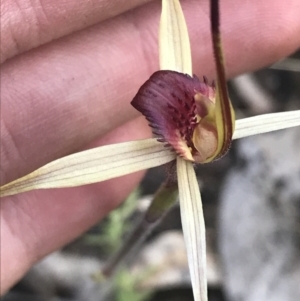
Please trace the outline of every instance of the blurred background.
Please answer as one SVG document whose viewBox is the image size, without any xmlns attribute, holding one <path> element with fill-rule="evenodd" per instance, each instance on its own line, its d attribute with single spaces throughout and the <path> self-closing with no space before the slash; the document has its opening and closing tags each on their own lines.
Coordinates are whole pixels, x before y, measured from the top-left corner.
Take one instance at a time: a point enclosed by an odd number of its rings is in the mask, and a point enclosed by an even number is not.
<svg viewBox="0 0 300 301">
<path fill-rule="evenodd" d="M 234 141 L 228 155 L 216 162 L 196 167 L 199 184 L 201 188 L 207 232 L 207 257 L 209 301 L 299 301 L 300 295 L 300 127 Z M 111 254 L 119 248 L 128 233 L 140 219 L 150 202 L 152 196 L 164 179 L 164 166 L 150 170 L 138 189 L 131 194 L 123 205 L 81 237 L 63 249 L 52 254 L 34 266 L 31 271 L 0 300 L 7 301 L 189 301 L 193 300 L 180 220 L 179 205 L 175 206 L 147 239 L 111 280 L 104 280 L 101 276 L 100 270 Z M 300 109 L 300 51 L 294 55 L 270 67 L 255 73 L 242 75 L 230 81 L 230 94 L 238 118 L 273 112 Z"/>
</svg>

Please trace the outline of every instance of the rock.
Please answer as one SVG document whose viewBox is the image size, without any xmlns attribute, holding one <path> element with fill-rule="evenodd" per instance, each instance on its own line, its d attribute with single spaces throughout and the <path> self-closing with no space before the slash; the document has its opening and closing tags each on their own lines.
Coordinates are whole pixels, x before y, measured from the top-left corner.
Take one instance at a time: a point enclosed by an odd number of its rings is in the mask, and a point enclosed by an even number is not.
<svg viewBox="0 0 300 301">
<path fill-rule="evenodd" d="M 137 259 L 132 268 L 132 273 L 147 275 L 141 283 L 141 287 L 149 289 L 157 289 L 161 288 L 191 286 L 185 245 L 183 235 L 181 231 L 166 231 L 160 235 L 144 247 Z M 220 273 L 215 254 L 212 253 L 210 245 L 208 243 L 207 252 L 207 267 L 208 285 L 218 286 L 220 283 Z"/>
<path fill-rule="evenodd" d="M 224 270 L 224 286 L 230 301 L 298 301 L 300 297 L 300 132 L 299 127 L 287 130 L 248 138 L 238 142 L 238 161 L 236 165 L 228 175 L 221 196 L 219 240 L 222 262 Z"/>
</svg>

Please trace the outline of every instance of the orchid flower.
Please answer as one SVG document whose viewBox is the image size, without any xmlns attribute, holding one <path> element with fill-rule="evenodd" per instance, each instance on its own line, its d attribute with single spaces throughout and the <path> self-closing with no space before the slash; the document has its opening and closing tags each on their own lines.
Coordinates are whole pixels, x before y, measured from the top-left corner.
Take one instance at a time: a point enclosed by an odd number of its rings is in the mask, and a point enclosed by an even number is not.
<svg viewBox="0 0 300 301">
<path fill-rule="evenodd" d="M 232 139 L 236 139 L 300 125 L 300 111 L 268 114 L 235 121 L 234 113 L 228 96 L 219 28 L 219 2 L 211 0 L 211 28 L 214 54 L 217 72 L 216 84 L 209 84 L 206 78 L 202 81 L 192 74 L 191 52 L 187 28 L 179 0 L 162 0 L 162 10 L 160 26 L 160 71 L 153 74 L 140 89 L 131 104 L 147 118 L 156 138 L 128 142 L 104 146 L 76 153 L 56 160 L 23 177 L 0 187 L 1 197 L 36 189 L 72 187 L 103 181 L 153 167 L 176 161 L 176 173 L 174 164 L 170 164 L 170 171 L 176 174 L 175 178 L 170 175 L 155 196 L 146 216 L 146 220 L 137 229 L 133 238 L 140 234 L 165 214 L 177 197 L 177 181 L 178 187 L 182 222 L 193 289 L 194 299 L 198 301 L 207 301 L 205 229 L 201 198 L 193 164 L 198 163 L 207 163 L 219 158 L 228 151 Z M 129 239 L 127 246 L 134 243 L 133 239 Z M 116 256 L 114 262 L 118 261 L 120 256 Z"/>
</svg>

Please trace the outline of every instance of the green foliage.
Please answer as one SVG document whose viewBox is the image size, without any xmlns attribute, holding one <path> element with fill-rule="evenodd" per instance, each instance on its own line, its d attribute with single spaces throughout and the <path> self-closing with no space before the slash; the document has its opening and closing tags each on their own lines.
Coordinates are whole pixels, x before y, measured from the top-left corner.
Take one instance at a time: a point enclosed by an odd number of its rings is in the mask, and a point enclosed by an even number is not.
<svg viewBox="0 0 300 301">
<path fill-rule="evenodd" d="M 85 237 L 85 243 L 92 245 L 97 245 L 103 247 L 105 251 L 109 254 L 117 249 L 121 246 L 124 233 L 130 231 L 131 226 L 129 218 L 133 213 L 135 211 L 140 194 L 139 187 L 128 196 L 125 202 L 116 209 L 110 213 L 110 214 L 107 218 L 106 222 L 102 225 L 101 230 L 101 234 L 87 234 Z"/>
<path fill-rule="evenodd" d="M 136 209 L 139 197 L 140 197 L 140 189 L 138 188 L 132 192 L 123 204 L 109 214 L 105 222 L 98 226 L 100 234 L 87 234 L 84 239 L 87 244 L 100 247 L 109 254 L 113 253 L 121 246 L 125 233 L 128 233 L 132 227 L 130 220 L 130 218 Z M 116 301 L 146 301 L 151 294 L 149 291 L 138 289 L 140 282 L 148 277 L 145 275 L 134 275 L 128 271 L 129 270 L 125 267 L 116 272 L 116 274 L 113 279 L 113 286 Z M 98 282 L 102 282 L 108 280 L 103 277 L 102 273 L 92 275 L 93 279 Z"/>
<path fill-rule="evenodd" d="M 139 276 L 135 276 L 129 273 L 127 269 L 122 269 L 120 270 L 119 270 L 115 278 L 115 289 L 116 289 L 115 293 L 116 301 L 144 301 L 149 299 L 150 298 L 152 293 L 148 290 L 139 290 L 138 288 L 139 284 L 142 280 L 148 276 L 144 275 L 144 277 L 140 275 Z"/>
</svg>

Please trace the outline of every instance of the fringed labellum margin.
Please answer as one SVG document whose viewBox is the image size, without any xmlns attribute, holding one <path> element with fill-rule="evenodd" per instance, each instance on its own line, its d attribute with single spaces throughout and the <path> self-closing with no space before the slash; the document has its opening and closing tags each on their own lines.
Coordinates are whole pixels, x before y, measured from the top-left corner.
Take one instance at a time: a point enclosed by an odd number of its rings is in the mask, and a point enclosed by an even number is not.
<svg viewBox="0 0 300 301">
<path fill-rule="evenodd" d="M 173 71 L 164 70 L 155 72 L 141 87 L 131 103 L 134 107 L 144 115 L 149 122 L 149 126 L 153 128 L 153 133 L 158 136 L 158 140 L 173 148 L 177 154 L 187 160 L 198 163 L 202 163 L 209 162 L 224 155 L 227 151 L 229 147 L 219 149 L 220 141 L 218 135 L 216 109 L 216 89 L 214 83 L 210 86 L 206 78 L 201 82 L 196 75 L 192 77 L 188 75 Z M 229 146 L 231 142 L 231 136 L 229 141 L 223 141 Z"/>
</svg>

